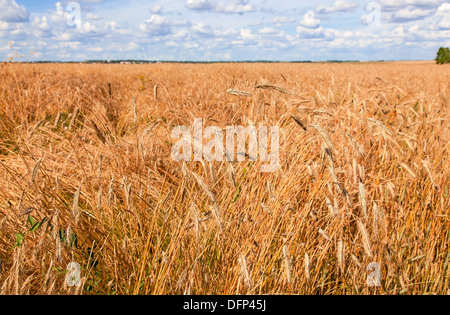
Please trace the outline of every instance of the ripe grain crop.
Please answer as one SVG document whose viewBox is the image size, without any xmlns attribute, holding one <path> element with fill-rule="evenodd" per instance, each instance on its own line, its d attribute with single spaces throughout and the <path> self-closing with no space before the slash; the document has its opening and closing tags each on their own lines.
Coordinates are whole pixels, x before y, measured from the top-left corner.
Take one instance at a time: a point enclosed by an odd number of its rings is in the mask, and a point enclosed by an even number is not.
<svg viewBox="0 0 450 315">
<path fill-rule="evenodd" d="M 126 65 L 49 64 L 43 65 L 5 63 L 1 65 L 0 84 L 0 294 L 445 294 L 449 293 L 450 267 L 450 190 L 449 67 L 426 62 L 390 63 L 308 64 L 182 64 Z M 171 148 L 177 140 L 170 137 L 173 128 L 180 125 L 191 126 L 195 118 L 202 118 L 205 126 L 280 126 L 280 169 L 272 173 L 260 173 L 260 161 L 179 163 L 171 160 Z M 70 287 L 66 279 L 68 265 L 73 262 L 81 267 L 81 287 Z M 379 263 L 381 287 L 369 287 L 367 267 Z"/>
</svg>

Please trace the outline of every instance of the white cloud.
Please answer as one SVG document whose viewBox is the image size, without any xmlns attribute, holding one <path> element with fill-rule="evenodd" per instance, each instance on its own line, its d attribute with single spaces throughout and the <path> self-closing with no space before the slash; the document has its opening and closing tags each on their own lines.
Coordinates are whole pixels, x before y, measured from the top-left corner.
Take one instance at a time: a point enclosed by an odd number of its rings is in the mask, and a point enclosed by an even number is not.
<svg viewBox="0 0 450 315">
<path fill-rule="evenodd" d="M 0 31 L 3 31 L 10 30 L 10 24 L 8 22 L 0 21 Z"/>
<path fill-rule="evenodd" d="M 259 33 L 262 34 L 275 34 L 278 32 L 273 28 L 269 27 L 265 27 L 265 28 L 259 30 Z"/>
<path fill-rule="evenodd" d="M 168 19 L 164 16 L 155 14 L 156 15 L 152 15 L 150 19 L 146 20 L 145 22 L 140 25 L 140 30 L 145 33 L 154 36 L 163 36 L 167 35 L 171 33 L 171 26 Z"/>
<path fill-rule="evenodd" d="M 389 15 L 385 15 L 388 21 L 395 22 L 405 22 L 424 19 L 424 18 L 429 16 L 433 14 L 433 10 L 426 10 L 418 8 L 416 8 L 412 6 L 408 6 L 408 7 L 398 10 L 394 11 Z"/>
<path fill-rule="evenodd" d="M 154 14 L 158 14 L 162 12 L 163 8 L 161 5 L 156 5 L 158 6 L 151 7 L 149 11 Z"/>
<path fill-rule="evenodd" d="M 325 36 L 324 29 L 321 27 L 320 27 L 313 29 L 300 26 L 298 26 L 296 30 L 299 38 L 308 39 L 320 38 L 324 38 Z"/>
<path fill-rule="evenodd" d="M 450 29 L 450 3 L 444 3 L 438 8 L 437 12 L 437 16 L 439 21 L 438 26 L 441 29 L 446 30 Z"/>
<path fill-rule="evenodd" d="M 86 50 L 93 52 L 102 52 L 103 50 L 103 48 L 99 47 L 91 47 L 93 48 L 89 48 Z"/>
<path fill-rule="evenodd" d="M 93 21 L 97 20 L 101 20 L 103 18 L 100 15 L 89 12 L 87 12 L 84 19 Z"/>
<path fill-rule="evenodd" d="M 411 6 L 428 9 L 430 8 L 434 8 L 438 6 L 442 3 L 442 0 L 381 0 L 380 3 L 382 7 L 383 10 L 390 10 L 388 11 L 403 9 L 406 7 Z"/>
<path fill-rule="evenodd" d="M 447 3 L 443 3 L 437 10 L 438 13 L 441 14 L 450 14 L 450 4 L 448 1 Z"/>
<path fill-rule="evenodd" d="M 203 11 L 207 11 L 215 9 L 213 3 L 209 0 L 188 0 L 186 4 L 186 5 L 189 9 Z"/>
<path fill-rule="evenodd" d="M 203 24 L 205 23 L 197 23 L 191 27 L 191 31 L 195 34 L 202 37 L 212 37 L 215 35 L 213 29 L 208 25 Z"/>
<path fill-rule="evenodd" d="M 29 14 L 25 7 L 22 5 L 18 5 L 15 0 L 0 0 L 0 21 L 16 23 L 25 22 L 29 21 Z"/>
<path fill-rule="evenodd" d="M 36 16 L 32 22 L 33 27 L 41 31 L 50 31 L 50 25 L 49 25 L 47 16 L 43 16 L 42 18 L 37 17 Z"/>
<path fill-rule="evenodd" d="M 338 0 L 333 4 L 329 6 L 323 5 L 319 6 L 316 8 L 316 12 L 322 14 L 338 12 L 346 12 L 355 11 L 355 10 L 359 5 L 355 3 L 349 2 L 345 0 Z"/>
<path fill-rule="evenodd" d="M 209 0 L 187 0 L 186 5 L 187 8 L 198 11 L 207 11 L 219 13 L 237 13 L 241 14 L 243 13 L 255 11 L 257 9 L 253 5 L 249 4 L 249 0 L 230 0 L 226 2 L 220 2 Z"/>
<path fill-rule="evenodd" d="M 306 28 L 315 29 L 319 27 L 321 22 L 315 15 L 316 14 L 312 11 L 308 11 L 303 17 L 304 18 L 300 21 L 300 25 Z"/>
<path fill-rule="evenodd" d="M 297 20 L 295 18 L 291 18 L 286 16 L 277 16 L 273 18 L 272 18 L 270 22 L 270 23 L 274 24 L 278 27 L 280 27 L 284 24 L 291 23 L 295 22 Z"/>
<path fill-rule="evenodd" d="M 251 40 L 255 40 L 256 39 L 256 35 L 251 33 L 253 32 L 249 29 L 241 29 L 240 31 L 240 35 L 243 40 L 247 40 L 247 41 Z"/>
</svg>

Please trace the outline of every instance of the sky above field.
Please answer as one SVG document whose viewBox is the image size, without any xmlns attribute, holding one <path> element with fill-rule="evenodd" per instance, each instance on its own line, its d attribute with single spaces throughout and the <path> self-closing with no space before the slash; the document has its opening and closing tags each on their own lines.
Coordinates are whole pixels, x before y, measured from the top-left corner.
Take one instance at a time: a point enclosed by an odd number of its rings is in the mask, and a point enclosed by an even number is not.
<svg viewBox="0 0 450 315">
<path fill-rule="evenodd" d="M 450 45 L 450 1 L 434 0 L 380 0 L 376 2 L 354 0 L 310 1 L 260 0 L 166 0 L 145 1 L 141 0 L 81 0 L 77 2 L 40 0 L 0 0 L 0 60 L 7 60 L 11 57 L 24 61 L 44 60 L 75 61 L 99 59 L 122 59 L 196 61 L 270 60 L 283 61 L 308 60 L 316 61 L 335 60 L 430 60 L 435 58 L 438 47 Z"/>
</svg>

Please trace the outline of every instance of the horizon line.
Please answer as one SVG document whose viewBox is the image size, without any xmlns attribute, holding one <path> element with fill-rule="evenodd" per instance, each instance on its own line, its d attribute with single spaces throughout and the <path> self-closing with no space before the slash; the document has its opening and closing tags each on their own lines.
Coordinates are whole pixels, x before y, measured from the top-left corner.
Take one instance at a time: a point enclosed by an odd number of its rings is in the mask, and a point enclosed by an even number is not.
<svg viewBox="0 0 450 315">
<path fill-rule="evenodd" d="M 115 64 L 119 63 L 126 64 L 140 64 L 147 63 L 145 64 L 166 63 L 210 63 L 208 64 L 217 63 L 354 63 L 377 62 L 395 62 L 418 61 L 435 61 L 435 59 L 399 59 L 385 60 L 381 59 L 377 60 L 338 60 L 340 59 L 332 60 L 294 60 L 290 61 L 272 60 L 215 60 L 211 61 L 189 60 L 182 61 L 170 60 L 151 60 L 129 59 L 93 59 L 91 60 L 71 60 L 69 61 L 53 60 L 19 61 L 11 60 L 5 60 L 1 63 L 92 63 L 96 63 Z"/>
</svg>

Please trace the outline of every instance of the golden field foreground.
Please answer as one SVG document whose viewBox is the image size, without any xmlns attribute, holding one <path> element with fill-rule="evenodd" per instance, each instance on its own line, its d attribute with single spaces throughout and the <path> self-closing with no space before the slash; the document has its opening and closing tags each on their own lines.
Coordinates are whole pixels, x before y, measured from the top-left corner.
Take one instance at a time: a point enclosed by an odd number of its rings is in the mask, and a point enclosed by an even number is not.
<svg viewBox="0 0 450 315">
<path fill-rule="evenodd" d="M 1 64 L 0 92 L 0 294 L 415 294 L 450 294 L 450 183 L 449 142 L 450 67 L 427 62 L 401 63 L 317 64 L 254 64 L 54 65 Z M 203 118 L 203 126 L 280 126 L 280 169 L 273 173 L 260 173 L 260 161 L 179 163 L 171 160 L 171 148 L 177 140 L 170 137 L 173 128 L 180 125 L 192 126 L 195 118 Z M 81 286 L 70 287 L 66 270 L 71 261 L 80 264 Z M 370 287 L 367 280 L 371 263 L 379 263 L 381 287 Z"/>
</svg>

